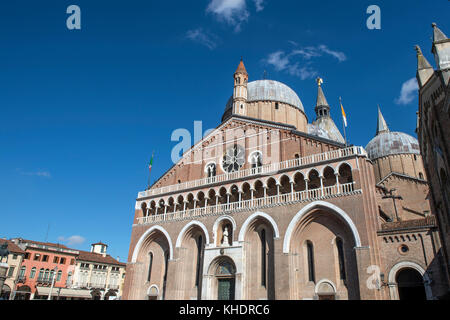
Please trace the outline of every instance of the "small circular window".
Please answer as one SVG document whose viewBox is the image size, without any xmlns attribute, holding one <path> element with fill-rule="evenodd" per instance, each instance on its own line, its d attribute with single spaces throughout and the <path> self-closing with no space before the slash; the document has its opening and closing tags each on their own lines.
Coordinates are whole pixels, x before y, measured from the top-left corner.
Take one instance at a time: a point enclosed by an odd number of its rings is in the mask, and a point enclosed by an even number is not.
<svg viewBox="0 0 450 320">
<path fill-rule="evenodd" d="M 409 252 L 409 247 L 406 245 L 401 245 L 399 248 L 400 253 L 405 254 L 408 252 Z"/>
</svg>

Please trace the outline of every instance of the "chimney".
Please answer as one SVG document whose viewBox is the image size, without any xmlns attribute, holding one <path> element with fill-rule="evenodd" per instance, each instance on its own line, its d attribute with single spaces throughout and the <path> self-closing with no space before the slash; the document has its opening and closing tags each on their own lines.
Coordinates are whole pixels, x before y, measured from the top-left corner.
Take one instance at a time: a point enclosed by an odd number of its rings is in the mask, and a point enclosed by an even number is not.
<svg viewBox="0 0 450 320">
<path fill-rule="evenodd" d="M 119 260 L 120 257 L 118 255 L 116 260 L 119 262 L 120 262 L 120 258 Z"/>
</svg>

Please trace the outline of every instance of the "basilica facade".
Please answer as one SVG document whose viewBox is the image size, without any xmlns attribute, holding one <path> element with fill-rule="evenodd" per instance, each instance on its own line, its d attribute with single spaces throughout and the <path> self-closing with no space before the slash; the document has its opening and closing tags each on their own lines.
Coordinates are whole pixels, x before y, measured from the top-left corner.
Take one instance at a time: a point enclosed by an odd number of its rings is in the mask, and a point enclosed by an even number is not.
<svg viewBox="0 0 450 320">
<path fill-rule="evenodd" d="M 429 190 L 417 139 L 404 133 L 391 131 L 379 109 L 376 135 L 365 147 L 348 145 L 330 115 L 330 107 L 319 80 L 314 122 L 308 121 L 303 104 L 297 94 L 285 84 L 271 80 L 251 81 L 242 60 L 234 74 L 233 94 L 226 104 L 220 125 L 195 145 L 147 190 L 139 192 L 136 201 L 123 295 L 123 299 L 153 300 L 160 299 L 192 300 L 289 299 L 355 300 L 362 299 L 435 299 L 445 292 L 442 267 L 439 263 L 440 244 L 435 217 L 428 200 Z"/>
</svg>

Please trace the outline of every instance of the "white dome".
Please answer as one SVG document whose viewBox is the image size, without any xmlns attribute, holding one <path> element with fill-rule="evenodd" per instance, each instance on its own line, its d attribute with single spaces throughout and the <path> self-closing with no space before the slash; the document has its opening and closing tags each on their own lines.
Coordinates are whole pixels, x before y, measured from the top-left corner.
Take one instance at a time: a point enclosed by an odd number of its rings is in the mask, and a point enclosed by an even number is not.
<svg viewBox="0 0 450 320">
<path fill-rule="evenodd" d="M 382 132 L 377 135 L 367 144 L 366 149 L 369 158 L 373 160 L 382 157 L 389 155 L 404 154 L 420 154 L 420 149 L 418 141 L 413 137 L 405 133 L 399 132 Z"/>
<path fill-rule="evenodd" d="M 247 97 L 247 102 L 260 101 L 275 101 L 284 103 L 289 104 L 296 107 L 304 112 L 303 104 L 298 96 L 291 88 L 284 84 L 280 82 L 272 80 L 256 80 L 248 83 L 247 88 L 248 92 Z"/>
<path fill-rule="evenodd" d="M 288 104 L 293 106 L 299 109 L 304 112 L 303 104 L 298 96 L 291 88 L 284 84 L 280 82 L 272 80 L 258 80 L 247 83 L 247 102 L 266 101 L 274 101 Z M 230 97 L 227 103 L 225 110 L 232 108 L 233 97 Z"/>
</svg>

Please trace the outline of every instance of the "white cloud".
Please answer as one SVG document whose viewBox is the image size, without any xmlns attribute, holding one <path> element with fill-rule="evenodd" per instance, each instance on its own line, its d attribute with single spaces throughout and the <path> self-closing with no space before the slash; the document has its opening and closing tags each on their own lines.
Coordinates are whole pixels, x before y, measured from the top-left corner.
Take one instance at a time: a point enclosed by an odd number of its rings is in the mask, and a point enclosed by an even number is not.
<svg viewBox="0 0 450 320">
<path fill-rule="evenodd" d="M 193 41 L 201 44 L 207 47 L 211 50 L 215 49 L 217 46 L 217 36 L 208 32 L 205 32 L 202 28 L 198 28 L 196 29 L 187 31 L 186 36 L 189 39 Z"/>
<path fill-rule="evenodd" d="M 325 53 L 330 55 L 336 58 L 340 62 L 344 61 L 347 59 L 345 54 L 342 52 L 335 51 L 328 49 L 328 47 L 324 45 L 320 45 L 319 48 L 319 49 Z"/>
<path fill-rule="evenodd" d="M 326 55 L 332 56 L 340 62 L 347 60 L 345 54 L 342 52 L 330 50 L 326 45 L 320 45 L 316 47 L 311 46 L 292 50 L 289 54 L 281 50 L 271 53 L 268 56 L 264 61 L 268 64 L 274 66 L 275 70 L 287 72 L 288 74 L 299 77 L 303 80 L 316 77 L 318 75 L 318 71 L 311 66 L 313 59 L 319 57 Z M 292 61 L 299 55 L 305 61 L 302 67 L 300 67 L 300 62 L 296 61 Z M 299 46 L 295 41 L 289 41 L 293 46 Z"/>
<path fill-rule="evenodd" d="M 206 11 L 214 14 L 219 20 L 224 21 L 229 24 L 233 26 L 236 32 L 240 31 L 242 23 L 247 21 L 249 16 L 249 12 L 247 11 L 246 4 L 246 0 L 211 0 L 211 1 L 206 10 Z"/>
<path fill-rule="evenodd" d="M 277 71 L 285 70 L 289 63 L 289 57 L 285 55 L 286 54 L 282 51 L 276 51 L 278 52 L 271 53 L 266 60 L 267 63 L 273 65 Z"/>
<path fill-rule="evenodd" d="M 69 246 L 79 245 L 85 242 L 86 239 L 83 237 L 78 235 L 74 235 L 67 238 L 66 238 L 62 236 L 58 237 L 58 240 L 63 242 L 67 244 Z"/>
<path fill-rule="evenodd" d="M 404 105 L 408 104 L 413 101 L 413 100 L 418 89 L 418 85 L 415 77 L 405 81 L 402 85 L 400 95 L 395 101 L 396 104 Z"/>
<path fill-rule="evenodd" d="M 230 25 L 234 27 L 234 31 L 238 33 L 241 29 L 241 25 L 248 20 L 250 14 L 247 8 L 247 0 L 211 0 L 209 4 L 206 9 L 206 12 L 214 14 L 219 21 L 224 21 Z M 264 0 L 253 0 L 257 12 L 264 10 Z"/>
<path fill-rule="evenodd" d="M 253 0 L 255 4 L 256 8 L 257 13 L 258 12 L 263 10 L 264 8 L 264 0 Z"/>
<path fill-rule="evenodd" d="M 27 176 L 36 176 L 40 177 L 51 178 L 51 176 L 50 172 L 43 170 L 39 170 L 32 172 L 28 172 L 24 171 L 21 169 L 17 169 L 19 173 L 19 174 Z"/>
</svg>

